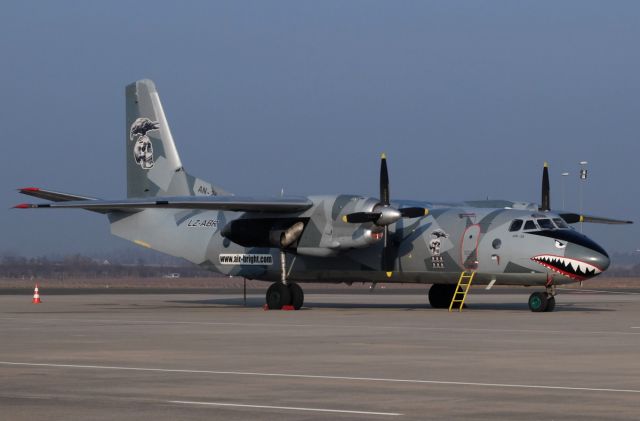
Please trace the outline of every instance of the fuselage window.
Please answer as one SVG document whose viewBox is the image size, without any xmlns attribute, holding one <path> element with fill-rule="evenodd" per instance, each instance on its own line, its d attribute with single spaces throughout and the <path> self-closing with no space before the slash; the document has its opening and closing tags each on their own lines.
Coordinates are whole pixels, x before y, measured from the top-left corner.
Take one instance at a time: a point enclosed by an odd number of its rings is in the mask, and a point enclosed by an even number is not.
<svg viewBox="0 0 640 421">
<path fill-rule="evenodd" d="M 537 227 L 534 222 L 533 220 L 527 220 L 524 225 L 524 230 L 533 230 L 537 229 Z"/>
<path fill-rule="evenodd" d="M 509 228 L 509 231 L 512 232 L 519 231 L 523 224 L 523 220 L 518 219 L 514 219 L 516 220 L 513 220 Z"/>
<path fill-rule="evenodd" d="M 537 221 L 539 225 L 542 229 L 555 229 L 555 227 L 550 219 L 537 219 Z"/>
<path fill-rule="evenodd" d="M 563 219 L 559 218 L 554 218 L 553 220 L 558 227 L 558 228 L 562 229 L 566 229 L 569 228 L 568 226 Z"/>
</svg>

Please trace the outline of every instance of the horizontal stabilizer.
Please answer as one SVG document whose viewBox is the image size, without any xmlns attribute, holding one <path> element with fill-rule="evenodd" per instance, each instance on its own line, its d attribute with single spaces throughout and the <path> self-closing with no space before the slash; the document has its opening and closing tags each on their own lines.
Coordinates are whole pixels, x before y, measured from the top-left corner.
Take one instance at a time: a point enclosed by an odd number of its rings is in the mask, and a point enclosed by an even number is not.
<svg viewBox="0 0 640 421">
<path fill-rule="evenodd" d="M 133 211 L 152 208 L 161 209 L 188 209 L 211 210 L 220 210 L 246 212 L 261 212 L 280 213 L 299 212 L 309 209 L 313 204 L 309 199 L 301 197 L 265 198 L 249 197 L 245 198 L 233 196 L 187 196 L 183 197 L 158 197 L 138 199 L 110 200 L 86 200 L 59 202 L 44 204 L 30 204 L 24 203 L 16 206 L 16 208 L 73 208 L 104 212 L 123 211 Z"/>
<path fill-rule="evenodd" d="M 18 190 L 20 193 L 38 198 L 55 202 L 74 201 L 92 200 L 96 200 L 96 198 L 66 193 L 52 191 L 38 188 L 34 187 L 26 187 Z"/>
<path fill-rule="evenodd" d="M 619 220 L 608 218 L 577 214 L 575 213 L 558 213 L 568 224 L 572 224 L 580 222 L 590 223 L 611 224 L 632 224 L 634 221 L 623 220 Z"/>
<path fill-rule="evenodd" d="M 86 201 L 93 201 L 98 200 L 97 198 L 85 196 L 47 190 L 35 187 L 26 187 L 18 189 L 19 192 L 26 195 L 56 202 Z M 14 207 L 16 208 L 33 208 L 33 205 L 22 203 Z M 99 213 L 108 213 L 108 211 L 96 209 L 92 209 L 91 211 Z"/>
</svg>

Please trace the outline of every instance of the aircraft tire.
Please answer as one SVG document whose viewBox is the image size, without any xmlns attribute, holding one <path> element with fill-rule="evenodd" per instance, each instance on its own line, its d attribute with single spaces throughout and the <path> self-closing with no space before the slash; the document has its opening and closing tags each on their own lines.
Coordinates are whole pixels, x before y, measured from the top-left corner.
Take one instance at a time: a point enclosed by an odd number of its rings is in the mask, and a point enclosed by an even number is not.
<svg viewBox="0 0 640 421">
<path fill-rule="evenodd" d="M 268 289 L 266 295 L 266 299 L 267 305 L 270 310 L 277 310 L 282 309 L 283 306 L 290 304 L 291 300 L 291 295 L 288 287 L 280 282 L 274 282 Z"/>
<path fill-rule="evenodd" d="M 549 301 L 549 297 L 546 293 L 540 292 L 535 292 L 530 295 L 528 302 L 529 307 L 532 312 L 543 312 L 547 309 Z"/>
<path fill-rule="evenodd" d="M 304 300 L 304 293 L 302 288 L 296 283 L 288 283 L 288 287 L 291 299 L 291 305 L 296 309 L 294 310 L 298 310 L 303 306 Z"/>
<path fill-rule="evenodd" d="M 545 310 L 545 312 L 553 312 L 555 308 L 555 299 L 553 296 L 549 296 L 547 302 L 547 306 Z"/>
<path fill-rule="evenodd" d="M 456 285 L 442 284 L 433 284 L 429 290 L 428 295 L 429 302 L 432 308 L 448 308 L 455 292 Z"/>
</svg>

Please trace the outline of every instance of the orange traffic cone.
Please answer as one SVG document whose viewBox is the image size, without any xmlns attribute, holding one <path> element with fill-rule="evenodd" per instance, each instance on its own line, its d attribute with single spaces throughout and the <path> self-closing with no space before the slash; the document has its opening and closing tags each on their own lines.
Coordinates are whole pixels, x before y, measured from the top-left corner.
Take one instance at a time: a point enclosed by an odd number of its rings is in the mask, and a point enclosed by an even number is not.
<svg viewBox="0 0 640 421">
<path fill-rule="evenodd" d="M 37 304 L 41 303 L 41 299 L 40 298 L 38 284 L 35 285 L 35 287 L 32 302 L 33 304 Z"/>
</svg>

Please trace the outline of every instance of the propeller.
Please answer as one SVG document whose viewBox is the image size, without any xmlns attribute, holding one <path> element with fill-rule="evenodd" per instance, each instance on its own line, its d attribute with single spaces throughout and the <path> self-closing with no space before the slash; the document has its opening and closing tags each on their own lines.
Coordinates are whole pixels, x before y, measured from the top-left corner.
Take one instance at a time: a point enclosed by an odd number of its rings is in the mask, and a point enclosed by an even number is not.
<svg viewBox="0 0 640 421">
<path fill-rule="evenodd" d="M 581 214 L 569 212 L 561 212 L 557 214 L 568 224 L 581 223 L 583 222 L 588 223 L 611 224 L 632 224 L 633 221 L 615 219 Z M 542 180 L 541 201 L 539 208 L 540 211 L 551 211 L 550 202 L 550 189 L 548 165 L 546 161 L 544 164 Z"/>
<path fill-rule="evenodd" d="M 383 152 L 381 156 L 380 175 L 380 194 L 379 198 L 380 202 L 375 206 L 371 212 L 357 212 L 349 214 L 343 216 L 343 221 L 349 223 L 371 223 L 384 228 L 384 238 L 382 259 L 381 266 L 383 271 L 388 272 L 392 272 L 394 260 L 388 251 L 388 227 L 402 218 L 416 218 L 428 215 L 429 210 L 422 207 L 412 207 L 397 209 L 391 206 L 390 200 L 389 177 L 386 156 Z"/>
</svg>

